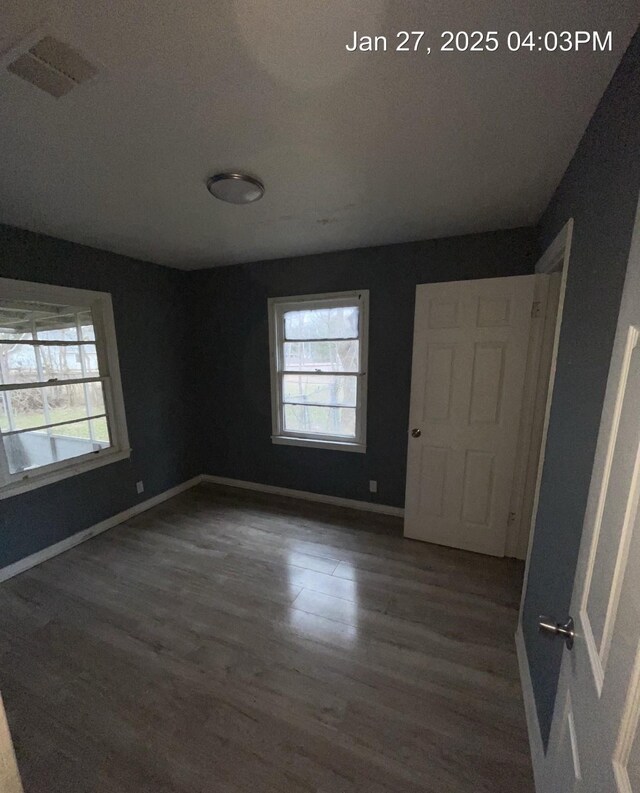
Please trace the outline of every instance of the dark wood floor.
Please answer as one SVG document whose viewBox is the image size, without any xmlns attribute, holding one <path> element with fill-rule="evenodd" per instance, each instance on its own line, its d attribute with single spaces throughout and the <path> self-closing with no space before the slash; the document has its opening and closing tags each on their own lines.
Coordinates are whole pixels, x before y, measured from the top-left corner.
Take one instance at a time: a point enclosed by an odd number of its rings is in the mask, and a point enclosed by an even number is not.
<svg viewBox="0 0 640 793">
<path fill-rule="evenodd" d="M 198 793 L 314 791 L 318 793 L 507 793 L 533 791 L 513 638 L 522 572 L 521 564 L 403 540 L 400 520 L 202 485 L 0 586 L 0 681 L 26 793 Z"/>
</svg>

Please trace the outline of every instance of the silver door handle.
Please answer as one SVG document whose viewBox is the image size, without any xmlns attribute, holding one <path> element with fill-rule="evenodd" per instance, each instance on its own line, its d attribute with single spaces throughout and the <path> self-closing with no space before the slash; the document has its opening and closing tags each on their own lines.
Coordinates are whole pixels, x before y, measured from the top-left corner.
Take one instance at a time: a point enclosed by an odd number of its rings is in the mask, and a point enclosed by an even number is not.
<svg viewBox="0 0 640 793">
<path fill-rule="evenodd" d="M 411 431 L 411 435 L 413 438 L 417 438 L 421 436 L 421 430 L 418 428 L 413 428 Z"/>
<path fill-rule="evenodd" d="M 554 637 L 561 636 L 564 638 L 567 649 L 571 650 L 574 644 L 575 632 L 575 627 L 573 618 L 569 617 L 565 623 L 559 623 L 548 617 L 540 616 L 538 623 L 539 631 L 550 634 Z"/>
</svg>

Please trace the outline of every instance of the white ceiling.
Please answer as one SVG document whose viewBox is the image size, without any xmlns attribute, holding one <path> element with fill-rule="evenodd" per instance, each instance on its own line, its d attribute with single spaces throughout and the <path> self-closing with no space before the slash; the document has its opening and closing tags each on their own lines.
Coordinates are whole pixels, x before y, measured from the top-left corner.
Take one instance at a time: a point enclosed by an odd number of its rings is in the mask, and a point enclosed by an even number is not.
<svg viewBox="0 0 640 793">
<path fill-rule="evenodd" d="M 193 268 L 535 224 L 549 200 L 639 20 L 637 1 L 533 0 L 494 0 L 490 3 L 440 0 L 131 0 L 5 0 L 0 15 L 0 50 L 6 49 L 37 27 L 72 45 L 100 67 L 99 77 L 57 100 L 1 69 L 0 78 L 0 221 L 163 264 Z M 354 31 L 393 36 L 397 30 L 422 30 L 435 51 L 443 30 L 500 30 L 502 47 L 497 53 L 347 53 L 344 47 Z M 613 53 L 512 53 L 506 49 L 507 32 L 532 30 L 613 30 Z M 222 204 L 207 193 L 204 181 L 216 171 L 241 168 L 263 179 L 267 195 L 256 204 L 242 207 Z"/>
</svg>

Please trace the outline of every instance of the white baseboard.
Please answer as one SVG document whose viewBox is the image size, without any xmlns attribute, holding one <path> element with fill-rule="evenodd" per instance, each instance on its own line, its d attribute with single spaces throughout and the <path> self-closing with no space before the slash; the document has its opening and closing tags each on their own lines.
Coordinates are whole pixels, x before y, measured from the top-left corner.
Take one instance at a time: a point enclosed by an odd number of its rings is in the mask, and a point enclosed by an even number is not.
<svg viewBox="0 0 640 793">
<path fill-rule="evenodd" d="M 135 505 L 130 508 L 16 562 L 0 569 L 0 582 L 5 581 L 111 528 L 203 482 L 217 484 L 311 501 L 330 504 L 360 510 L 398 516 L 403 516 L 404 509 L 376 503 L 336 497 L 222 477 L 207 475 L 199 475 L 160 494 Z"/>
<path fill-rule="evenodd" d="M 536 790 L 543 790 L 542 776 L 546 760 L 537 713 L 529 664 L 521 625 L 519 625 L 515 635 L 515 640 L 527 726 Z"/>
<path fill-rule="evenodd" d="M 401 517 L 405 514 L 403 508 L 376 503 L 315 493 L 293 489 L 205 474 L 200 479 L 204 482 L 278 495 L 309 501 L 334 505 L 359 510 L 395 516 Z"/>
<path fill-rule="evenodd" d="M 75 534 L 55 544 L 41 550 L 12 564 L 0 569 L 0 582 L 5 581 L 105 531 L 171 498 L 200 483 L 202 479 L 201 476 L 197 476 L 158 495 L 137 504 L 130 508 Z"/>
</svg>

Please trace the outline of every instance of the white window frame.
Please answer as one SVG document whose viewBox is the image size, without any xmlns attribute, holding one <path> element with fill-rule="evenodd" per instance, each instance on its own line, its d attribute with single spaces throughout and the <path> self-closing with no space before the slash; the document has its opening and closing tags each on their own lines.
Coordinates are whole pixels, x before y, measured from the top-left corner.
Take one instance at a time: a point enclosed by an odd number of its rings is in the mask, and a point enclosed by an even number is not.
<svg viewBox="0 0 640 793">
<path fill-rule="evenodd" d="M 0 294 L 3 299 L 28 302 L 32 301 L 65 305 L 85 306 L 91 310 L 95 334 L 95 341 L 101 381 L 103 385 L 106 415 L 109 428 L 111 445 L 107 448 L 93 451 L 86 454 L 14 474 L 10 473 L 4 444 L 0 442 L 0 500 L 130 457 L 130 451 L 120 373 L 112 301 L 109 293 L 0 278 Z M 96 378 L 76 378 L 55 383 L 59 384 L 84 382 Z"/>
<path fill-rule="evenodd" d="M 366 453 L 368 340 L 369 290 L 354 291 L 273 298 L 268 299 L 270 355 L 271 369 L 272 441 L 275 444 Z M 298 434 L 284 430 L 284 407 L 282 399 L 282 376 L 284 372 L 283 352 L 284 348 L 284 314 L 289 311 L 352 306 L 358 305 L 359 311 L 358 337 L 359 343 L 359 369 L 357 373 L 356 434 L 354 439 L 345 439 L 340 436 L 316 434 Z"/>
</svg>

